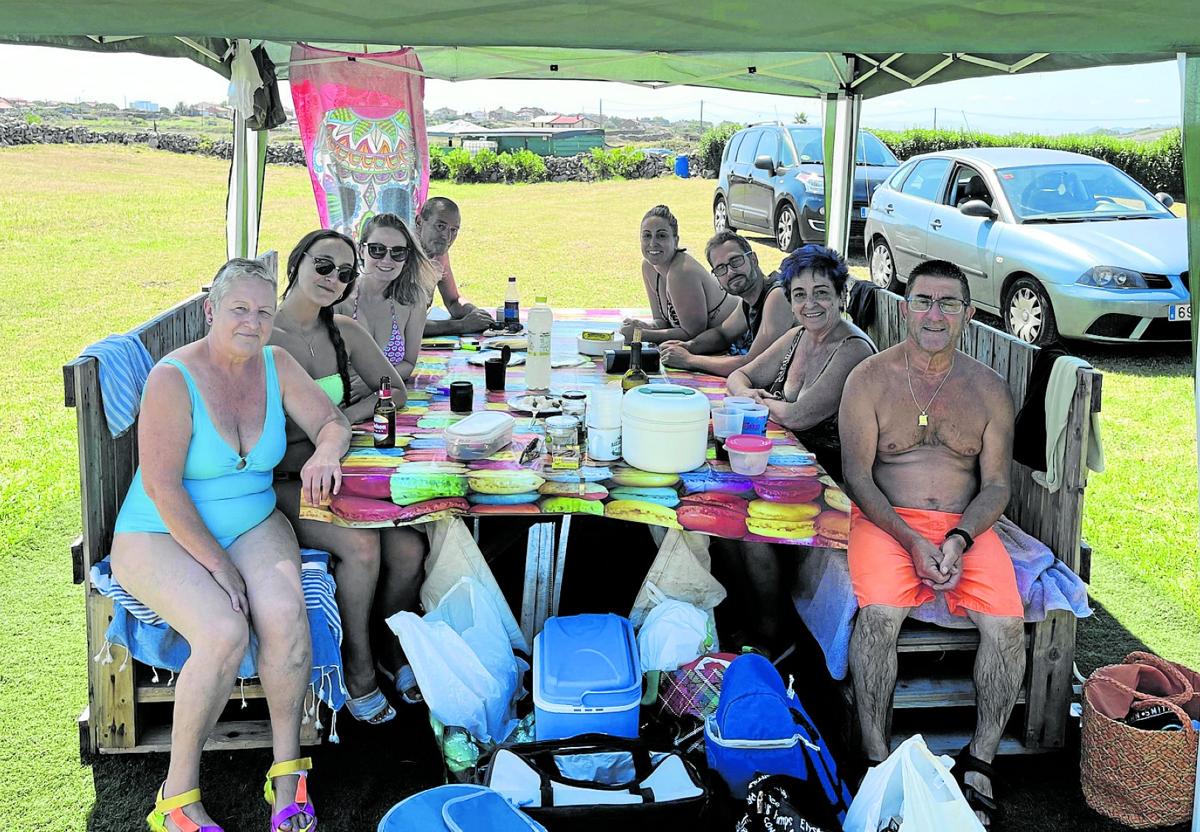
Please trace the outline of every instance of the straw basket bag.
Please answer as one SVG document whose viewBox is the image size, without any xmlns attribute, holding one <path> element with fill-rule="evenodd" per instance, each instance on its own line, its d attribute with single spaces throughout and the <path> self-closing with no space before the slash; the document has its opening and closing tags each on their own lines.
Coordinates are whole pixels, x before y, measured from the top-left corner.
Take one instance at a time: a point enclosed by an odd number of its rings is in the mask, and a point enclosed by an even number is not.
<svg viewBox="0 0 1200 832">
<path fill-rule="evenodd" d="M 1081 762 L 1081 784 L 1086 801 L 1095 811 L 1135 829 L 1181 823 L 1190 819 L 1197 766 L 1197 734 L 1191 720 L 1200 719 L 1200 674 L 1146 652 L 1129 653 L 1123 664 L 1098 668 L 1084 684 Z M 1139 729 L 1122 721 L 1132 707 L 1139 709 L 1160 704 L 1178 716 L 1184 729 L 1172 731 Z"/>
</svg>

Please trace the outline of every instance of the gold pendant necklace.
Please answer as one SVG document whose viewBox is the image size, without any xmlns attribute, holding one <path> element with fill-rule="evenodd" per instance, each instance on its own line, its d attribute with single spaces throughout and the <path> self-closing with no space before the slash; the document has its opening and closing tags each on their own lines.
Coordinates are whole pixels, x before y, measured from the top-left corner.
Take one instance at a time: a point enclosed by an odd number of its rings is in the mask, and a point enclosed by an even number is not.
<svg viewBox="0 0 1200 832">
<path fill-rule="evenodd" d="M 904 353 L 906 366 L 906 378 L 913 401 L 919 412 L 917 423 L 919 427 L 926 427 L 929 423 L 928 412 L 933 402 L 952 373 L 954 367 L 955 357 L 952 355 L 951 365 L 945 376 L 934 392 L 924 408 L 921 407 L 915 395 L 911 380 L 911 373 L 907 348 Z"/>
</svg>

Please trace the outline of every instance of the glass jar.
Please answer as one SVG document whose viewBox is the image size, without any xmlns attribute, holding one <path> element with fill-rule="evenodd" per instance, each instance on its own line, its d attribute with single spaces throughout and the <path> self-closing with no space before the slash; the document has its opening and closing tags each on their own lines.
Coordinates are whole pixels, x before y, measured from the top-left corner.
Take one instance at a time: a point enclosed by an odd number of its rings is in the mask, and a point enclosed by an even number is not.
<svg viewBox="0 0 1200 832">
<path fill-rule="evenodd" d="M 547 445 L 547 450 L 552 459 L 551 468 L 578 468 L 580 463 L 579 427 L 580 423 L 576 417 L 564 414 L 547 418 L 545 422 Z"/>
<path fill-rule="evenodd" d="M 575 417 L 578 421 L 581 428 L 585 423 L 587 393 L 581 390 L 566 390 L 560 396 L 561 402 L 562 414 Z"/>
</svg>

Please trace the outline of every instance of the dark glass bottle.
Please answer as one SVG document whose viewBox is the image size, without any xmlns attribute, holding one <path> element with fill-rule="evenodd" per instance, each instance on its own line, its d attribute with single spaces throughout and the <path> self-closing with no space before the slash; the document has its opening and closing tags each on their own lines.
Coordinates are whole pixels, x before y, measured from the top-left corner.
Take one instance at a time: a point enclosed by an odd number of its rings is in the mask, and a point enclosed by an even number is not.
<svg viewBox="0 0 1200 832">
<path fill-rule="evenodd" d="M 373 440 L 375 448 L 395 448 L 396 407 L 391 394 L 391 384 L 389 376 L 383 376 L 380 381 L 378 400 L 374 411 L 373 424 Z"/>
</svg>

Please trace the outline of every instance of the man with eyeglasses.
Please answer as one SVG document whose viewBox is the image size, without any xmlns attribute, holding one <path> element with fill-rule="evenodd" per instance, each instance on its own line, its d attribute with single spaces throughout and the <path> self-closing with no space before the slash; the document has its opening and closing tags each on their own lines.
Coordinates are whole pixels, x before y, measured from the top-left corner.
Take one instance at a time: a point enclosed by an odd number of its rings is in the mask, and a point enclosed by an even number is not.
<svg viewBox="0 0 1200 832">
<path fill-rule="evenodd" d="M 710 239 L 706 247 L 706 254 L 713 274 L 723 289 L 740 298 L 741 303 L 719 326 L 708 329 L 688 341 L 672 340 L 660 344 L 661 357 L 666 366 L 725 376 L 746 365 L 795 324 L 792 311 L 785 292 L 780 291 L 776 273 L 765 277 L 749 242 L 734 231 L 721 231 Z"/>
<path fill-rule="evenodd" d="M 846 490 L 854 501 L 848 547 L 850 574 L 860 609 L 850 647 L 850 665 L 864 750 L 871 762 L 883 760 L 890 753 L 886 733 L 897 673 L 896 647 L 901 624 L 912 609 L 928 601 L 945 602 L 950 614 L 968 617 L 979 630 L 980 644 L 975 664 L 977 723 L 971 743 L 959 754 L 955 774 L 965 781 L 964 794 L 985 825 L 994 811 L 990 765 L 1020 689 L 1025 663 L 1023 608 L 1010 558 L 993 527 L 1009 502 L 1014 408 L 1007 384 L 996 372 L 955 348 L 973 313 L 967 279 L 956 266 L 942 260 L 917 265 L 909 277 L 902 309 L 909 333 L 906 340 L 859 364 L 847 379 L 838 416 Z"/>
<path fill-rule="evenodd" d="M 449 318 L 441 320 L 427 318 L 424 330 L 424 336 L 452 335 L 481 332 L 496 324 L 489 313 L 464 300 L 459 293 L 449 256 L 449 250 L 455 241 L 461 225 L 461 216 L 457 203 L 445 197 L 435 196 L 426 201 L 416 216 L 415 223 L 416 234 L 428 256 L 441 266 L 442 275 L 437 286 Z"/>
</svg>

